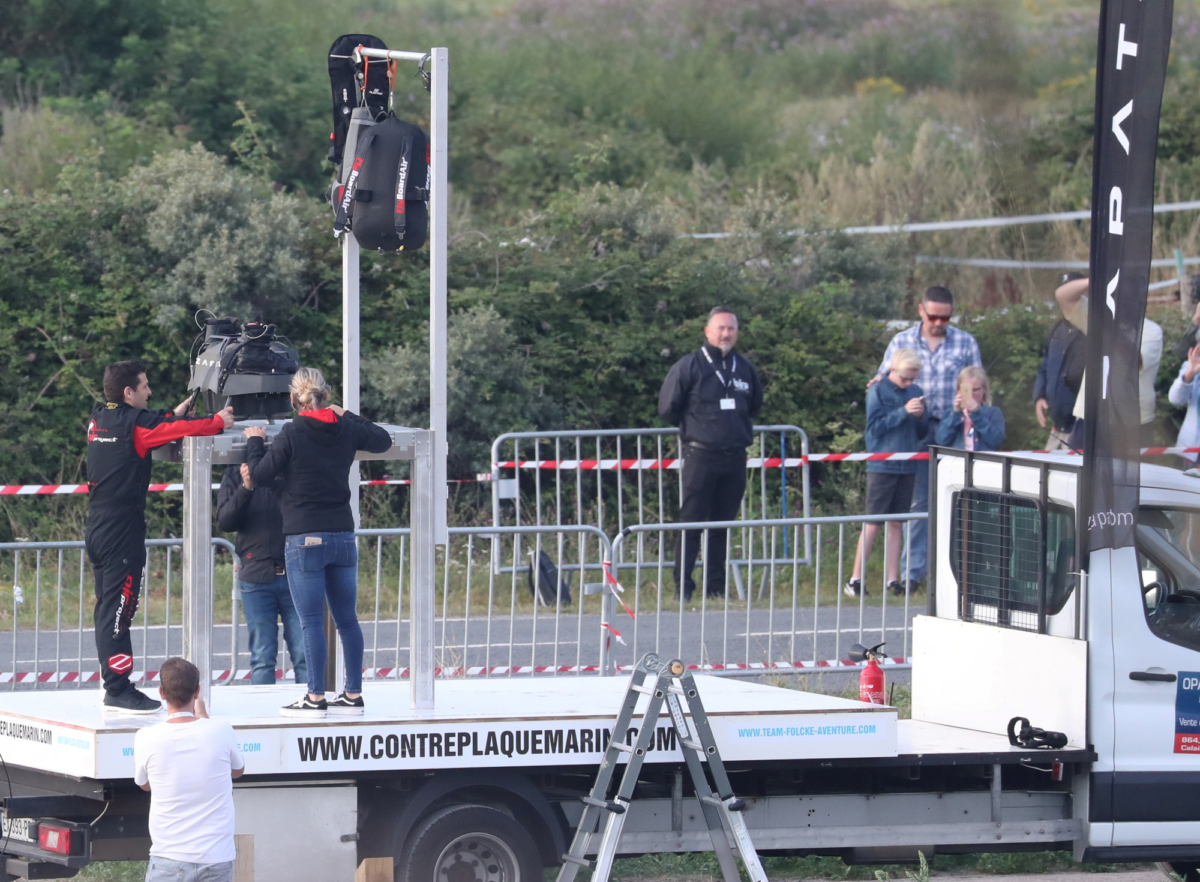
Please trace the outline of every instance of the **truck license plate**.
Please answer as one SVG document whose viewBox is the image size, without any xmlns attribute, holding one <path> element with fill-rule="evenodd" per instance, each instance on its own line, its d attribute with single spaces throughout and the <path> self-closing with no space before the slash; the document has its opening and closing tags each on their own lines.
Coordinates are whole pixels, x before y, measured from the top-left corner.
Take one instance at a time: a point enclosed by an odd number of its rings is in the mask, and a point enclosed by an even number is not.
<svg viewBox="0 0 1200 882">
<path fill-rule="evenodd" d="M 4 815 L 0 820 L 0 835 L 5 839 L 10 839 L 36 843 L 38 835 L 38 824 L 34 819 L 26 818 L 17 818 L 11 819 Z"/>
</svg>

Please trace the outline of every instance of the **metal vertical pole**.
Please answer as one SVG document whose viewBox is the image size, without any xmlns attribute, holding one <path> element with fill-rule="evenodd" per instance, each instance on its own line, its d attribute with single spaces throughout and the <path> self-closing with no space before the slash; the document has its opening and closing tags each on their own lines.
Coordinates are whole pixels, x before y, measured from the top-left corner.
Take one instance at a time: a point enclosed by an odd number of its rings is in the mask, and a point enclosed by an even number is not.
<svg viewBox="0 0 1200 882">
<path fill-rule="evenodd" d="M 201 695 L 206 705 L 210 703 L 212 676 L 213 583 L 211 542 L 213 441 L 211 437 L 185 437 L 183 441 L 184 466 L 183 483 L 184 504 L 183 509 L 183 656 L 199 668 Z"/>
<path fill-rule="evenodd" d="M 412 543 L 410 593 L 410 651 L 409 656 L 410 702 L 413 709 L 432 709 L 434 705 L 434 643 L 435 609 L 434 594 L 436 555 L 435 530 L 433 521 L 434 501 L 436 497 L 434 439 L 432 432 L 418 430 L 415 434 L 411 492 L 411 539 Z"/>
<path fill-rule="evenodd" d="M 343 315 L 342 346 L 343 350 L 342 404 L 345 409 L 358 414 L 360 408 L 360 246 L 352 233 L 342 235 Z M 338 692 L 344 680 L 345 660 L 332 618 L 327 609 L 325 624 L 327 646 L 326 671 L 326 689 Z M 351 466 L 349 476 L 350 502 L 356 530 L 360 522 L 359 500 L 360 464 L 356 460 Z"/>
<path fill-rule="evenodd" d="M 431 53 L 431 162 L 430 221 L 430 424 L 433 435 L 433 497 L 432 522 L 434 530 L 434 542 L 439 545 L 447 545 L 447 480 L 446 465 L 448 450 L 447 429 L 447 298 L 448 120 L 448 48 L 432 48 Z"/>
</svg>

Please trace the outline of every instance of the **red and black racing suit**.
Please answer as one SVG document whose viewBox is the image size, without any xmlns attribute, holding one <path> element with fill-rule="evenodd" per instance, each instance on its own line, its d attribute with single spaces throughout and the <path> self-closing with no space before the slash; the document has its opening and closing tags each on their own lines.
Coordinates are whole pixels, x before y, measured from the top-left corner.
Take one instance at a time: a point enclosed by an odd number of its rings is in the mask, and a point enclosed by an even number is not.
<svg viewBox="0 0 1200 882">
<path fill-rule="evenodd" d="M 88 424 L 87 473 L 89 492 L 85 541 L 88 557 L 94 569 L 97 602 L 94 617 L 97 648 L 105 690 L 112 695 L 119 695 L 131 688 L 129 676 L 133 666 L 132 645 L 129 628 L 138 605 L 145 558 L 145 508 L 151 468 L 150 450 L 186 436 L 219 434 L 225 426 L 221 417 L 176 417 L 172 411 L 143 410 L 124 403 L 108 403 L 94 411 Z"/>
</svg>

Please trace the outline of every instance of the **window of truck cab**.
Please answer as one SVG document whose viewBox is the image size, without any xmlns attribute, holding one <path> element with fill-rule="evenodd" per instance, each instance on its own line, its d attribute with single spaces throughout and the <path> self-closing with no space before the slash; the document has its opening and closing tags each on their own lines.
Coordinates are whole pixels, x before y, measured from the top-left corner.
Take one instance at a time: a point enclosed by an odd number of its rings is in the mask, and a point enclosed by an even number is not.
<svg viewBox="0 0 1200 882">
<path fill-rule="evenodd" d="M 1147 624 L 1155 635 L 1168 642 L 1200 651 L 1200 510 L 1155 506 L 1139 508 L 1136 531 L 1136 543 L 1143 601 Z"/>
<path fill-rule="evenodd" d="M 1075 515 L 1069 506 L 1012 493 L 966 488 L 951 495 L 950 567 L 958 586 L 958 611 L 960 620 L 1037 632 L 1045 629 L 1039 623 L 1039 609 L 1048 617 L 1061 612 L 1077 581 Z"/>
</svg>

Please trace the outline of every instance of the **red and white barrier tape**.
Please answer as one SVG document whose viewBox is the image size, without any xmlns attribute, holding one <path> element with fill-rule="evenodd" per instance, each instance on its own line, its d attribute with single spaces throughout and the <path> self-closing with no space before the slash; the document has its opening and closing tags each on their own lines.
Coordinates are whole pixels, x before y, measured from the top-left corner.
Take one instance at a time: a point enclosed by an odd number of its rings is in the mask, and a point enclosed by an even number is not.
<svg viewBox="0 0 1200 882">
<path fill-rule="evenodd" d="M 588 470 L 607 471 L 668 470 L 681 468 L 682 459 L 602 459 L 598 460 L 525 460 L 500 462 L 495 465 L 498 469 Z M 928 460 L 928 453 L 899 452 L 859 453 L 814 453 L 804 457 L 752 457 L 747 459 L 747 468 L 793 468 L 816 462 L 835 462 Z M 1148 447 L 1140 449 L 1142 455 L 1184 454 L 1200 452 L 1200 447 Z M 1043 454 L 1052 452 L 1045 450 L 1008 451 L 1010 452 Z M 489 478 L 488 474 L 482 473 L 477 476 L 482 480 Z"/>
<path fill-rule="evenodd" d="M 605 471 L 678 470 L 682 464 L 681 459 L 603 459 L 599 460 L 524 460 L 499 462 L 495 467 L 507 470 L 520 469 Z M 747 468 L 797 468 L 807 463 L 824 462 L 839 462 L 928 460 L 928 453 L 906 452 L 860 453 L 814 453 L 804 457 L 752 457 L 747 459 Z M 41 484 L 19 485 L 0 485 L 0 496 L 87 494 L 87 484 Z M 1147 447 L 1140 450 L 1141 455 L 1190 454 L 1200 453 L 1200 447 Z M 382 486 L 407 485 L 412 482 L 407 479 L 362 480 L 359 486 Z M 183 483 L 149 484 L 150 492 L 178 492 L 183 490 Z M 455 479 L 449 483 L 487 482 L 492 480 L 492 473 L 478 473 L 475 479 Z M 1043 454 L 1052 452 L 1045 450 L 1006 451 L 1006 452 Z M 212 488 L 216 491 L 221 485 L 213 483 Z"/>
<path fill-rule="evenodd" d="M 535 666 L 481 666 L 442 668 L 435 669 L 435 675 L 441 677 L 469 677 L 506 675 L 599 673 L 599 665 L 539 665 Z M 689 671 L 715 673 L 734 671 L 787 671 L 838 668 L 860 668 L 864 665 L 846 660 L 806 661 L 688 665 Z M 101 679 L 99 671 L 71 672 L 42 671 L 38 672 L 0 672 L 0 684 L 63 683 L 99 683 Z M 364 669 L 363 675 L 366 680 L 407 679 L 410 675 L 410 668 L 392 668 Z M 212 672 L 212 682 L 249 681 L 251 677 L 250 669 L 240 669 L 235 671 L 225 670 Z M 157 683 L 159 671 L 135 671 L 130 674 L 131 681 L 137 683 Z M 906 658 L 896 657 L 880 660 L 883 667 L 908 664 Z M 281 681 L 294 681 L 294 671 L 276 671 L 276 678 Z M 618 672 L 631 672 L 635 666 L 627 664 L 615 666 Z"/>
<path fill-rule="evenodd" d="M 29 485 L 0 485 L 0 496 L 17 495 L 53 495 L 86 494 L 88 490 L 88 484 L 33 484 Z M 407 485 L 412 482 L 408 479 L 360 480 L 360 486 L 376 486 Z M 168 483 L 166 484 L 151 484 L 148 488 L 150 492 L 179 492 L 183 490 L 183 483 Z M 213 483 L 212 490 L 219 490 L 221 484 Z"/>
</svg>

